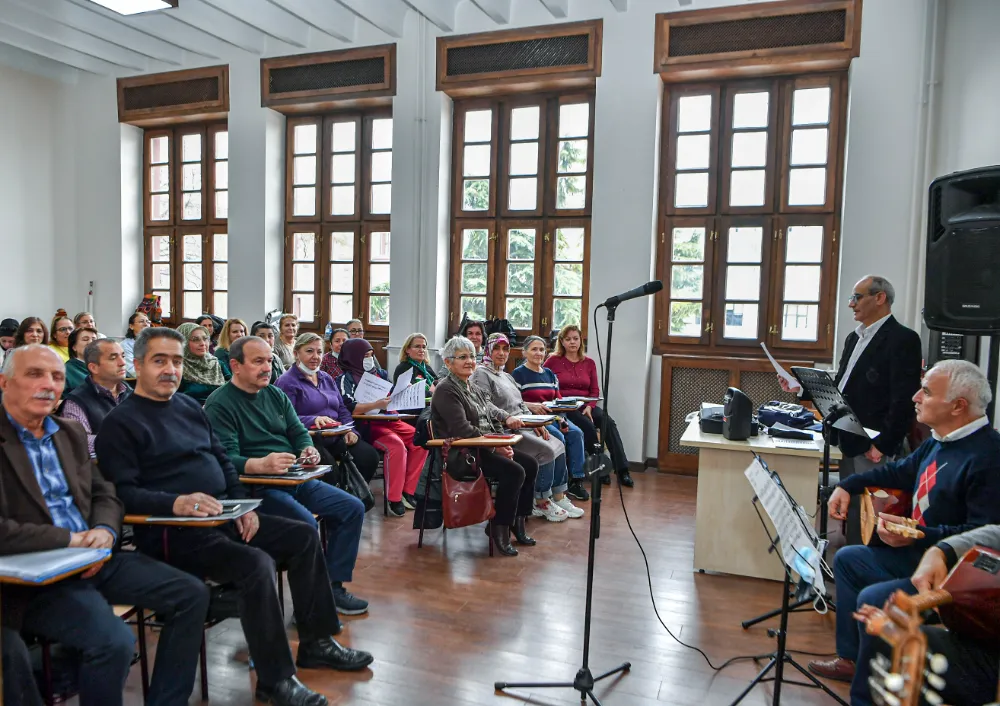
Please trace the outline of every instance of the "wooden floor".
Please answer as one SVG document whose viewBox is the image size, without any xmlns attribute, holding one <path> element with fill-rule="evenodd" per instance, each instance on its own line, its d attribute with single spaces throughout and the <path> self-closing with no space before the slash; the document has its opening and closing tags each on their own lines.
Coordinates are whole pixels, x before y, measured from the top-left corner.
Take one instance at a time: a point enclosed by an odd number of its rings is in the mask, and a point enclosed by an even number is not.
<svg viewBox="0 0 1000 706">
<path fill-rule="evenodd" d="M 540 542 L 514 558 L 488 558 L 486 537 L 480 527 L 449 532 L 444 544 L 439 530 L 429 533 L 429 542 L 418 551 L 411 518 L 383 518 L 377 489 L 378 507 L 368 515 L 352 590 L 372 603 L 369 616 L 347 619 L 342 641 L 376 656 L 371 669 L 355 674 L 305 670 L 299 676 L 333 703 L 363 706 L 482 706 L 494 704 L 579 704 L 578 694 L 570 689 L 513 691 L 508 695 L 494 693 L 494 681 L 571 680 L 581 662 L 589 519 L 553 524 L 535 518 L 528 529 Z M 652 609 L 642 556 L 627 527 L 616 484 L 605 498 L 602 536 L 598 543 L 591 663 L 595 673 L 630 660 L 631 673 L 600 684 L 595 692 L 605 705 L 636 706 L 683 704 L 706 706 L 730 703 L 757 671 L 752 662 L 739 663 L 716 675 L 697 653 L 679 646 L 659 624 Z M 650 562 L 654 593 L 661 616 L 676 636 L 705 650 L 716 665 L 735 655 L 762 654 L 774 649 L 764 630 L 776 620 L 743 632 L 739 622 L 779 605 L 780 583 L 692 572 L 696 480 L 649 471 L 634 475 L 636 487 L 625 492 L 626 507 Z M 210 703 L 219 706 L 252 704 L 252 673 L 248 670 L 246 647 L 238 621 L 229 621 L 209 631 Z M 791 648 L 826 653 L 834 649 L 833 615 L 794 614 L 790 631 Z M 781 695 L 784 704 L 834 703 L 817 690 L 787 685 Z M 770 686 L 757 688 L 743 703 L 758 705 L 771 702 Z M 142 704 L 135 668 L 128 684 L 126 704 Z M 191 704 L 200 703 L 197 686 Z M 835 689 L 846 697 L 845 686 Z"/>
</svg>

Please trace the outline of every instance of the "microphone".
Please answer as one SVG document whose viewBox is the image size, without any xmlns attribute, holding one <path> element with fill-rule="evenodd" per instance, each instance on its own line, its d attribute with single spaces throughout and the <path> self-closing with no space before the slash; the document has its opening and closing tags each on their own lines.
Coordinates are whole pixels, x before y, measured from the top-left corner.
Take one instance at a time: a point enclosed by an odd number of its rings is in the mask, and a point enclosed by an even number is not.
<svg viewBox="0 0 1000 706">
<path fill-rule="evenodd" d="M 602 306 L 608 308 L 617 306 L 622 302 L 632 299 L 653 294 L 663 289 L 663 283 L 659 280 L 654 280 L 619 295 L 612 296 L 605 300 Z"/>
</svg>

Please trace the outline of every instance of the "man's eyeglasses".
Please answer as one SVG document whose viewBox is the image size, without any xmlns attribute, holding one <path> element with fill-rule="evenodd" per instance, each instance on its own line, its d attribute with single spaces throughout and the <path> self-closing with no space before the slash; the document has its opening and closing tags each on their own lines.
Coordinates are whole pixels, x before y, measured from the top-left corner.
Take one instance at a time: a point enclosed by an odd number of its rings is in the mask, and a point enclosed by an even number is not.
<svg viewBox="0 0 1000 706">
<path fill-rule="evenodd" d="M 866 296 L 870 295 L 866 293 L 853 293 L 849 298 L 849 303 L 856 303 L 862 299 Z"/>
</svg>

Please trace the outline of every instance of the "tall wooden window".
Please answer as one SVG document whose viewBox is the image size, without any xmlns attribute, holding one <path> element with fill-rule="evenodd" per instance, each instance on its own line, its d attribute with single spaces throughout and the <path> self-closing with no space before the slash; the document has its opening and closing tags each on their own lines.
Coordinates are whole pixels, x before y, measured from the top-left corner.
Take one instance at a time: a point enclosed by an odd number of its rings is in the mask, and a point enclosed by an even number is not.
<svg viewBox="0 0 1000 706">
<path fill-rule="evenodd" d="M 388 335 L 389 313 L 393 122 L 388 110 L 361 112 L 309 117 L 291 117 L 287 119 L 285 271 L 285 310 L 296 314 L 303 329 L 320 330 L 329 322 L 339 326 L 356 317 L 365 322 L 366 335 Z"/>
<path fill-rule="evenodd" d="M 659 276 L 666 285 L 657 302 L 657 339 L 659 352 L 722 354 L 758 354 L 760 342 L 785 355 L 809 350 L 821 359 L 832 353 L 837 264 L 836 245 L 842 164 L 846 74 L 835 74 L 667 87 L 665 97 L 661 205 L 662 220 L 658 261 Z"/>
<path fill-rule="evenodd" d="M 164 322 L 173 325 L 197 319 L 202 313 L 209 312 L 225 318 L 228 314 L 228 227 L 228 133 L 226 123 L 206 125 L 187 125 L 169 129 L 147 129 L 144 138 L 144 211 L 145 291 L 160 296 Z"/>
<path fill-rule="evenodd" d="M 506 317 L 519 332 L 547 334 L 570 323 L 586 327 L 593 163 L 593 94 L 517 96 L 505 99 L 457 101 L 454 109 L 453 220 L 450 297 L 450 327 L 455 329 L 465 312 L 472 318 Z"/>
</svg>

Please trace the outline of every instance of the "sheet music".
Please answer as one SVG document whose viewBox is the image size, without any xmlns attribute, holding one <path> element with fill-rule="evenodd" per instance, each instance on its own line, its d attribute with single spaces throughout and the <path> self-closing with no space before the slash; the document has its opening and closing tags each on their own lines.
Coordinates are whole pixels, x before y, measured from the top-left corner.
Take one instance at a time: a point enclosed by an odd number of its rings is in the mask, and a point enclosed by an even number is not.
<svg viewBox="0 0 1000 706">
<path fill-rule="evenodd" d="M 825 585 L 819 563 L 821 552 L 805 552 L 806 548 L 818 549 L 819 539 L 805 511 L 797 503 L 793 504 L 788 494 L 778 485 L 778 481 L 755 459 L 745 471 L 745 475 L 752 486 L 757 497 L 773 524 L 780 540 L 780 548 L 785 564 L 789 567 L 793 566 L 796 559 L 804 555 L 814 557 L 810 564 L 813 569 L 812 585 L 820 595 L 825 595 Z"/>
<path fill-rule="evenodd" d="M 772 356 L 764 343 L 760 344 L 766 355 L 779 377 L 785 380 L 792 392 L 796 392 L 801 389 L 801 384 L 778 363 Z"/>
<path fill-rule="evenodd" d="M 69 548 L 27 553 L 0 557 L 0 576 L 10 577 L 33 583 L 41 583 L 53 577 L 96 562 L 110 555 L 111 549 Z"/>
<path fill-rule="evenodd" d="M 399 389 L 391 395 L 387 410 L 390 411 L 422 409 L 426 406 L 426 386 L 423 380 L 415 382 L 404 389 Z"/>
<path fill-rule="evenodd" d="M 392 388 L 392 384 L 371 373 L 365 372 L 356 388 L 354 397 L 357 403 L 371 403 L 389 397 Z"/>
<path fill-rule="evenodd" d="M 413 371 L 414 369 L 410 367 L 396 378 L 393 390 L 398 391 L 402 390 L 408 387 L 412 384 Z"/>
</svg>

